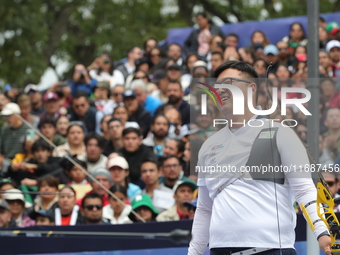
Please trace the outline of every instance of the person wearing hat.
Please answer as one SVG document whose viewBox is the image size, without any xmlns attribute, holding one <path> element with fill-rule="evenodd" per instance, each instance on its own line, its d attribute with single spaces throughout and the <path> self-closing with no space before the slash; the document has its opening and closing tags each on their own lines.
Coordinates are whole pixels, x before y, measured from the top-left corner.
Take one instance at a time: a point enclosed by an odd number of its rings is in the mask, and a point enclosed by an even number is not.
<svg viewBox="0 0 340 255">
<path fill-rule="evenodd" d="M 0 229 L 2 229 L 11 227 L 15 227 L 15 221 L 13 220 L 11 212 L 10 213 L 8 202 L 7 204 L 6 200 L 0 198 Z"/>
<path fill-rule="evenodd" d="M 189 202 L 184 202 L 184 206 L 186 206 L 188 210 L 189 215 L 188 218 L 190 219 L 194 219 L 195 212 L 197 207 L 197 198 L 195 198 L 195 199 Z"/>
<path fill-rule="evenodd" d="M 174 193 L 175 205 L 174 205 L 167 210 L 159 214 L 156 219 L 158 221 L 174 221 L 178 220 L 187 219 L 189 218 L 189 213 L 188 209 L 184 204 L 185 202 L 189 202 L 193 200 L 193 192 L 197 189 L 197 185 L 192 181 L 187 180 L 189 181 L 177 181 L 173 189 Z"/>
<path fill-rule="evenodd" d="M 38 226 L 46 226 L 55 225 L 54 220 L 54 218 L 51 212 L 51 211 L 42 210 L 36 211 L 33 210 L 29 215 L 31 219 L 32 219 L 35 221 L 35 225 Z"/>
<path fill-rule="evenodd" d="M 201 60 L 199 60 L 195 62 L 193 66 L 192 71 L 193 78 L 199 78 L 203 77 L 208 78 L 209 74 L 208 67 L 207 63 Z"/>
<path fill-rule="evenodd" d="M 326 50 L 329 54 L 330 57 L 332 61 L 333 73 L 333 77 L 340 77 L 340 42 L 337 40 L 330 40 L 326 45 Z"/>
<path fill-rule="evenodd" d="M 132 209 L 133 210 L 142 218 L 147 222 L 154 221 L 155 221 L 159 212 L 156 210 L 152 203 L 151 197 L 145 194 L 141 194 L 139 195 L 138 195 L 133 199 L 131 203 Z M 142 221 L 131 212 L 129 215 L 129 217 L 133 222 L 137 222 Z"/>
<path fill-rule="evenodd" d="M 43 97 L 43 105 L 46 110 L 45 115 L 44 113 L 41 117 L 40 115 L 40 119 L 46 118 L 50 118 L 55 120 L 61 115 L 59 112 L 60 107 L 59 96 L 54 92 L 49 91 L 45 93 Z"/>
<path fill-rule="evenodd" d="M 326 27 L 326 33 L 327 31 L 329 41 L 339 39 L 338 36 L 338 32 L 340 31 L 340 27 L 338 23 L 336 22 L 329 22 Z"/>
<path fill-rule="evenodd" d="M 278 53 L 279 55 L 278 49 L 275 45 L 269 44 L 271 45 L 267 45 L 264 49 L 264 59 L 265 59 L 267 63 L 271 63 L 273 64 L 271 70 L 270 68 L 270 73 L 275 73 L 277 68 L 278 68 L 279 64 L 279 60 Z"/>
<path fill-rule="evenodd" d="M 7 125 L 2 128 L 0 140 L 1 140 L 1 154 L 6 158 L 14 159 L 15 154 L 23 152 L 23 147 L 22 145 L 25 139 L 26 133 L 29 128 L 26 124 L 24 124 L 22 120 L 18 117 L 21 113 L 20 107 L 15 103 L 7 103 L 3 108 L 1 112 L 1 116 L 6 120 Z"/>
<path fill-rule="evenodd" d="M 8 204 L 9 208 L 9 210 L 11 213 L 16 223 L 16 226 L 21 227 L 26 227 L 33 226 L 35 225 L 35 221 L 25 214 L 25 201 L 23 193 L 20 190 L 16 189 L 9 189 L 11 190 L 7 190 L 4 196 L 4 198 Z"/>
<path fill-rule="evenodd" d="M 181 66 L 180 66 L 176 64 L 173 64 L 167 67 L 167 76 L 168 76 L 170 80 L 181 80 L 182 73 L 181 70 Z"/>
<path fill-rule="evenodd" d="M 102 112 L 106 115 L 110 115 L 113 113 L 113 109 L 117 106 L 116 102 L 114 100 L 110 99 L 110 84 L 105 81 L 101 81 L 97 83 L 97 84 L 94 88 L 94 96 L 93 100 L 98 110 Z"/>
<path fill-rule="evenodd" d="M 167 85 L 169 81 L 169 79 L 166 72 L 164 70 L 160 69 L 154 71 L 152 80 L 150 81 L 153 83 L 157 85 L 158 89 L 152 92 L 152 96 L 153 96 L 159 99 L 164 103 L 168 102 L 168 98 L 166 94 L 167 92 Z"/>
<path fill-rule="evenodd" d="M 151 114 L 146 110 L 145 109 L 143 105 L 139 104 L 137 97 L 133 90 L 126 90 L 123 95 L 123 101 L 129 112 L 129 116 L 128 121 L 133 121 L 137 122 L 140 127 L 141 130 L 144 138 L 146 137 L 149 131 L 151 122 Z"/>
</svg>

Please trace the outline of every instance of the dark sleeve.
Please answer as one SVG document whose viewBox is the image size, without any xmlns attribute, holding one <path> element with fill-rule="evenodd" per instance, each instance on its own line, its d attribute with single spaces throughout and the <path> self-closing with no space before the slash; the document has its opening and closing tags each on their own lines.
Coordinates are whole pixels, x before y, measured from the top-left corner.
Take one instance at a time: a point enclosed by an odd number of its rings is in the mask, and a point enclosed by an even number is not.
<svg viewBox="0 0 340 255">
<path fill-rule="evenodd" d="M 60 169 L 61 168 L 60 163 L 60 159 L 56 157 L 49 157 L 48 162 L 44 163 L 37 163 L 38 167 L 35 171 L 35 173 L 37 177 L 41 177 L 43 175 L 48 174 Z"/>
<path fill-rule="evenodd" d="M 138 123 L 140 127 L 143 134 L 143 138 L 145 138 L 147 135 L 150 129 L 151 121 L 151 116 L 149 112 L 145 111 L 139 119 Z"/>
</svg>

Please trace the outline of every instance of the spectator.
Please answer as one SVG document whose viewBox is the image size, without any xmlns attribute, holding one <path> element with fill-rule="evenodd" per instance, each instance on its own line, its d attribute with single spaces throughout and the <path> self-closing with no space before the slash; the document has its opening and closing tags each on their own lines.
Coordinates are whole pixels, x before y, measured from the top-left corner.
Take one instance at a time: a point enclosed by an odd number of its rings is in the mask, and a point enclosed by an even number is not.
<svg viewBox="0 0 340 255">
<path fill-rule="evenodd" d="M 142 145 L 142 141 L 141 130 L 133 128 L 128 128 L 123 131 L 123 148 L 116 151 L 121 154 L 127 161 L 129 165 L 130 174 L 129 176 L 132 183 L 137 184 L 140 178 L 140 165 L 144 158 L 152 158 L 157 159 L 153 152 L 151 148 L 143 144 Z"/>
<path fill-rule="evenodd" d="M 63 114 L 65 114 L 67 113 L 67 109 L 70 105 L 72 100 L 71 89 L 66 82 L 61 82 L 59 81 L 55 83 L 47 90 L 46 94 L 48 92 L 52 92 L 57 94 L 58 95 L 60 108 L 59 112 Z"/>
<path fill-rule="evenodd" d="M 174 193 L 175 205 L 171 207 L 167 210 L 159 214 L 156 219 L 158 221 L 171 221 L 187 219 L 189 218 L 189 214 L 188 209 L 184 204 L 186 202 L 190 202 L 193 198 L 193 193 L 196 189 L 197 187 L 195 183 L 191 182 L 181 181 L 177 181 L 173 189 Z"/>
<path fill-rule="evenodd" d="M 131 204 L 132 205 L 132 209 L 142 218 L 147 222 L 154 221 L 155 221 L 158 214 L 158 212 L 153 205 L 151 199 L 148 195 L 144 194 L 141 194 L 136 196 L 133 200 Z M 142 221 L 131 212 L 129 215 L 129 217 L 133 222 L 137 222 Z"/>
<path fill-rule="evenodd" d="M 167 70 L 167 76 L 168 76 L 170 80 L 181 80 L 182 75 L 181 68 L 180 66 L 176 64 L 171 64 L 173 65 L 169 65 L 166 70 Z"/>
<path fill-rule="evenodd" d="M 91 224 L 89 225 L 96 224 L 108 224 L 102 220 L 103 210 L 103 203 L 100 195 L 96 193 L 90 193 L 86 195 L 85 196 L 82 201 L 82 207 L 81 212 L 84 219 L 84 224 Z"/>
<path fill-rule="evenodd" d="M 320 168 L 327 168 L 335 163 L 328 151 L 325 144 L 324 139 L 322 135 L 319 135 L 319 159 L 318 163 L 321 164 Z"/>
<path fill-rule="evenodd" d="M 106 142 L 105 148 L 103 153 L 107 156 L 116 150 L 117 150 L 123 147 L 123 144 L 122 133 L 124 129 L 124 127 L 122 122 L 120 119 L 113 117 L 108 122 L 108 127 L 110 138 L 111 139 Z"/>
<path fill-rule="evenodd" d="M 185 169 L 185 161 L 182 159 L 185 148 L 185 144 L 182 140 L 178 139 L 171 139 L 167 141 L 164 150 L 164 154 L 163 152 L 164 157 L 168 157 L 168 156 L 172 155 L 176 156 L 179 160 L 181 165 L 182 165 L 183 169 Z"/>
<path fill-rule="evenodd" d="M 68 118 L 65 116 L 59 116 L 57 120 L 56 121 L 56 128 L 57 134 L 61 135 L 61 136 L 66 138 L 67 130 L 68 127 L 70 122 Z"/>
<path fill-rule="evenodd" d="M 319 53 L 319 64 L 324 67 L 326 71 L 326 75 L 330 77 L 333 77 L 333 72 L 332 61 L 328 53 L 324 50 L 320 50 Z"/>
<path fill-rule="evenodd" d="M 302 123 L 299 123 L 295 128 L 296 133 L 302 142 L 306 145 L 307 145 L 307 138 L 308 130 L 306 125 Z"/>
<path fill-rule="evenodd" d="M 182 85 L 184 90 L 190 85 L 192 78 L 192 70 L 193 66 L 196 61 L 200 60 L 200 58 L 197 53 L 189 53 L 187 56 L 185 63 L 185 67 L 186 67 L 184 72 L 185 72 L 179 80 L 181 80 Z M 207 58 L 209 55 L 209 61 L 211 58 L 211 54 L 209 51 Z"/>
<path fill-rule="evenodd" d="M 66 185 L 78 185 L 74 187 L 77 192 L 77 188 L 81 188 L 82 189 L 86 186 L 90 186 L 90 184 L 87 179 L 86 176 L 87 178 L 86 170 L 87 172 L 87 165 L 85 161 L 77 159 L 75 156 L 71 158 L 77 163 L 77 165 L 65 158 L 63 160 L 65 163 L 62 164 L 66 175 L 69 176 L 69 177 L 71 181 Z"/>
<path fill-rule="evenodd" d="M 329 41 L 334 40 L 338 40 L 338 36 L 340 29 L 340 27 L 338 23 L 334 22 L 330 22 L 326 25 L 325 29 L 326 27 L 326 31 L 328 34 L 328 39 Z"/>
<path fill-rule="evenodd" d="M 102 112 L 106 115 L 111 115 L 113 112 L 113 110 L 117 105 L 114 100 L 110 99 L 110 87 L 109 83 L 105 81 L 102 81 L 97 83 L 97 84 L 94 88 L 94 102 L 96 106 L 97 109 Z"/>
<path fill-rule="evenodd" d="M 164 151 L 165 145 L 168 139 L 168 133 L 170 125 L 169 124 L 169 120 L 163 115 L 157 115 L 153 120 L 150 129 L 153 135 L 148 137 L 143 140 L 143 144 L 145 145 L 153 148 L 153 152 L 158 156 L 162 156 Z"/>
<path fill-rule="evenodd" d="M 340 93 L 336 91 L 335 86 L 335 82 L 332 78 L 321 79 L 321 92 L 322 96 L 326 103 L 325 104 L 326 107 L 329 107 L 334 108 L 332 107 L 340 108 Z"/>
<path fill-rule="evenodd" d="M 142 50 L 138 47 L 133 47 L 129 49 L 127 55 L 128 59 L 126 63 L 123 64 L 118 66 L 116 70 L 120 70 L 124 77 L 125 80 L 127 78 L 129 74 L 132 74 L 135 70 L 136 69 L 135 62 L 138 59 L 142 58 Z"/>
<path fill-rule="evenodd" d="M 59 98 L 57 94 L 53 92 L 46 92 L 44 96 L 43 95 L 43 100 L 44 104 L 43 105 L 46 110 L 46 111 L 42 116 L 41 114 L 40 119 L 49 118 L 55 120 L 61 115 L 59 111 L 60 107 L 59 100 Z"/>
<path fill-rule="evenodd" d="M 182 126 L 181 125 L 181 115 L 179 111 L 171 105 L 164 108 L 164 115 L 168 120 L 170 125 L 168 133 L 168 137 L 172 139 L 178 139 L 180 138 Z"/>
<path fill-rule="evenodd" d="M 196 180 L 197 178 L 197 173 L 195 170 L 196 165 L 198 161 L 198 153 L 201 148 L 203 141 L 200 139 L 193 139 L 191 136 L 189 140 L 185 143 L 185 149 L 183 153 L 184 159 L 186 163 L 185 176 L 189 176 L 190 179 Z M 189 130 L 193 132 L 193 129 Z"/>
<path fill-rule="evenodd" d="M 14 182 L 16 181 L 14 181 L 9 178 L 5 179 L 1 179 L 0 182 L 0 199 L 5 197 L 4 196 L 5 191 L 12 189 L 16 189 L 17 188 L 17 184 Z"/>
<path fill-rule="evenodd" d="M 211 53 L 211 71 L 212 73 L 215 72 L 216 68 L 224 62 L 223 55 L 222 53 L 214 51 L 214 52 Z"/>
<path fill-rule="evenodd" d="M 145 187 L 142 192 L 142 194 L 147 194 L 152 198 L 152 202 L 158 212 L 162 212 L 170 207 L 174 202 L 173 197 L 173 193 L 172 189 L 166 187 L 162 184 L 158 182 L 159 177 L 160 179 L 161 173 L 158 164 L 158 162 L 152 159 L 145 159 L 141 165 L 141 178 L 145 185 Z"/>
<path fill-rule="evenodd" d="M 319 44 L 320 44 L 319 48 L 321 49 L 325 49 L 326 45 L 328 41 L 328 36 L 327 32 L 325 28 L 321 26 L 319 26 Z"/>
<path fill-rule="evenodd" d="M 56 123 L 56 121 L 52 119 L 48 118 L 43 118 L 45 119 L 40 120 L 38 127 L 40 132 L 49 140 L 54 144 L 54 145 L 59 146 L 65 143 L 66 142 L 66 138 L 61 135 L 57 134 Z"/>
<path fill-rule="evenodd" d="M 149 94 L 148 93 L 147 88 L 147 84 L 142 80 L 133 80 L 131 84 L 131 90 L 135 93 L 138 103 L 144 107 L 153 117 L 154 113 L 154 112 L 162 103 L 159 99 Z"/>
<path fill-rule="evenodd" d="M 122 85 L 116 85 L 112 90 L 111 98 L 115 101 L 117 105 L 123 105 L 123 96 L 125 89 L 126 88 Z"/>
<path fill-rule="evenodd" d="M 291 23 L 290 29 L 289 36 L 286 36 L 281 40 L 288 43 L 289 50 L 290 54 L 292 54 L 295 48 L 300 45 L 305 46 L 307 45 L 307 41 L 304 29 L 301 23 L 296 22 L 292 24 Z"/>
<path fill-rule="evenodd" d="M 112 118 L 112 115 L 106 115 L 102 118 L 100 126 L 101 131 L 103 134 L 102 136 L 105 140 L 105 142 L 110 140 L 110 135 L 107 122 Z"/>
<path fill-rule="evenodd" d="M 20 94 L 17 100 L 17 102 L 19 107 L 20 107 L 21 112 L 20 116 L 36 128 L 39 122 L 39 118 L 31 113 L 31 109 L 32 109 L 31 105 L 31 101 L 29 96 L 25 94 Z"/>
<path fill-rule="evenodd" d="M 53 154 L 53 156 L 58 157 L 63 157 L 67 154 L 75 154 L 79 157 L 85 156 L 86 152 L 86 150 L 83 140 L 84 142 L 84 130 L 83 123 L 79 121 L 71 121 L 67 129 L 67 140 L 65 144 L 61 145 L 54 149 Z"/>
<path fill-rule="evenodd" d="M 195 199 L 190 202 L 184 202 L 184 206 L 186 206 L 188 211 L 188 219 L 194 219 L 195 212 L 197 207 L 197 198 Z"/>
<path fill-rule="evenodd" d="M 115 87 L 117 85 L 123 85 L 125 81 L 124 79 L 124 75 L 120 71 L 115 69 L 112 57 L 108 54 L 102 54 L 100 57 L 96 58 L 94 62 L 88 67 L 90 77 L 99 81 L 106 81 L 110 83 L 110 85 L 111 89 Z"/>
<path fill-rule="evenodd" d="M 158 42 L 157 39 L 151 37 L 149 38 L 146 40 L 145 39 L 144 46 L 144 55 L 147 55 L 153 48 L 157 47 Z"/>
<path fill-rule="evenodd" d="M 239 55 L 236 47 L 228 46 L 225 49 L 224 54 L 223 52 L 224 59 L 225 61 L 232 60 L 240 60 L 240 55 Z"/>
<path fill-rule="evenodd" d="M 168 47 L 167 57 L 175 62 L 176 65 L 182 66 L 183 62 L 182 53 L 182 49 L 180 45 L 176 43 L 171 43 Z"/>
<path fill-rule="evenodd" d="M 333 159 L 334 161 L 336 158 L 340 153 L 340 109 L 338 108 L 329 108 L 326 113 L 325 126 L 328 127 L 328 131 L 322 135 L 324 136 L 324 141 L 329 152 Z"/>
<path fill-rule="evenodd" d="M 58 203 L 58 207 L 54 209 L 54 213 L 55 225 L 59 226 L 64 225 L 69 225 L 74 226 L 72 225 L 80 224 L 83 222 L 83 218 L 80 212 L 79 207 L 76 203 L 76 193 L 75 191 L 72 187 L 68 186 L 64 186 L 60 191 Z"/>
<path fill-rule="evenodd" d="M 165 57 L 162 50 L 157 46 L 155 48 L 151 49 L 150 53 L 147 56 L 150 65 L 151 71 L 152 72 L 153 72 L 157 69 L 155 69 L 158 65 L 162 59 L 163 58 Z"/>
<path fill-rule="evenodd" d="M 137 122 L 140 127 L 141 132 L 142 130 L 143 137 L 146 137 L 149 131 L 150 126 L 151 122 L 151 116 L 149 112 L 145 110 L 143 106 L 139 104 L 135 93 L 131 90 L 126 90 L 123 95 L 124 101 L 125 106 L 128 108 L 129 114 L 129 119 L 127 120 Z"/>
<path fill-rule="evenodd" d="M 1 116 L 5 118 L 7 125 L 2 127 L 1 134 L 1 153 L 6 158 L 14 159 L 15 154 L 20 153 L 24 150 L 22 144 L 26 135 L 27 130 L 29 127 L 20 120 L 18 116 L 21 112 L 21 111 L 18 105 L 14 103 L 7 103 L 3 108 L 1 112 Z"/>
<path fill-rule="evenodd" d="M 43 102 L 42 99 L 43 98 L 42 93 L 38 91 L 38 89 L 37 85 L 31 84 L 29 84 L 25 87 L 24 92 L 25 94 L 29 95 L 29 96 L 31 100 L 31 104 L 32 108 L 31 112 L 33 115 L 40 116 L 44 114 L 46 110 L 45 109 L 43 106 Z"/>
<path fill-rule="evenodd" d="M 340 42 L 337 40 L 331 40 L 333 41 L 329 41 L 326 46 L 326 50 L 329 54 L 330 57 L 332 61 L 333 71 L 333 77 L 340 77 L 340 69 L 339 65 L 340 59 Z"/>
<path fill-rule="evenodd" d="M 291 68 L 295 64 L 297 60 L 296 59 L 293 55 L 289 54 L 288 47 L 288 42 L 280 41 L 276 43 L 276 46 L 278 50 L 278 60 L 279 64 L 283 64 L 286 65 Z"/>
<path fill-rule="evenodd" d="M 128 197 L 130 200 L 136 195 L 140 193 L 141 193 L 141 189 L 136 185 L 132 183 L 130 183 L 129 178 L 129 174 L 130 174 L 128 162 L 123 157 L 119 156 L 113 158 L 108 161 L 108 168 L 111 174 L 113 181 L 114 184 L 118 184 L 123 186 L 127 188 L 127 193 Z"/>
<path fill-rule="evenodd" d="M 179 159 L 175 156 L 172 155 L 165 157 L 162 163 L 162 167 L 161 167 L 163 175 L 159 180 L 160 183 L 171 189 L 173 188 L 175 184 L 178 180 L 185 181 L 193 182 L 188 178 L 184 176 L 183 168 L 180 163 Z"/>
<path fill-rule="evenodd" d="M 167 92 L 167 87 L 169 80 L 165 71 L 163 70 L 156 70 L 153 75 L 153 77 L 152 82 L 157 85 L 158 89 L 152 92 L 152 96 L 153 96 L 159 99 L 164 103 L 165 103 L 168 101 Z"/>
<path fill-rule="evenodd" d="M 139 124 L 135 121 L 128 121 L 129 117 L 129 111 L 127 107 L 125 106 L 118 106 L 114 109 L 113 116 L 114 117 L 120 119 L 122 124 L 124 128 L 128 128 L 131 127 L 139 129 L 140 128 Z"/>
<path fill-rule="evenodd" d="M 327 187 L 331 194 L 334 199 L 336 199 L 340 197 L 339 193 L 338 195 L 337 193 L 339 189 L 340 185 L 339 178 L 337 177 L 337 173 L 336 173 L 331 170 L 325 170 L 327 171 L 322 171 L 321 173 L 327 185 Z M 337 203 L 333 208 L 334 212 L 340 212 L 340 207 Z"/>
<path fill-rule="evenodd" d="M 271 73 L 275 73 L 277 68 L 278 68 L 279 64 L 278 51 L 277 47 L 274 45 L 267 45 L 264 49 L 264 57 L 267 63 L 272 63 L 272 67 L 269 72 Z"/>
<path fill-rule="evenodd" d="M 4 199 L 0 199 L 0 229 L 10 228 L 11 227 L 15 227 L 15 222 L 16 221 L 12 220 L 12 215 L 10 210 L 9 207 L 8 203 Z"/>
<path fill-rule="evenodd" d="M 82 91 L 86 93 L 89 96 L 91 94 L 94 87 L 97 83 L 98 81 L 95 79 L 91 78 L 87 70 L 83 64 L 76 64 L 73 68 L 73 70 L 72 79 L 68 85 L 71 89 L 71 94 L 74 96 L 78 91 Z"/>
<path fill-rule="evenodd" d="M 251 65 L 253 65 L 253 64 L 255 60 L 255 55 L 254 50 L 250 47 L 241 47 L 243 48 L 239 48 L 238 52 L 241 58 L 241 60 Z"/>
<path fill-rule="evenodd" d="M 237 34 L 233 33 L 229 33 L 225 38 L 224 40 L 224 44 L 228 47 L 229 46 L 237 48 L 239 40 L 239 38 Z"/>
<path fill-rule="evenodd" d="M 146 83 L 146 87 L 148 94 L 150 94 L 154 91 L 157 90 L 157 86 L 155 84 L 151 83 L 148 73 L 144 71 L 140 70 L 136 71 L 133 77 L 133 80 L 131 81 L 137 80 L 141 80 L 145 82 Z M 130 86 L 131 88 L 131 84 L 130 82 Z"/>
<path fill-rule="evenodd" d="M 49 226 L 54 225 L 54 219 L 52 213 L 48 211 L 44 210 L 40 210 L 38 211 L 32 211 L 29 215 L 31 219 L 35 221 L 35 225 L 38 226 Z"/>
<path fill-rule="evenodd" d="M 251 45 L 253 48 L 255 44 L 260 44 L 264 47 L 270 44 L 269 40 L 265 34 L 265 33 L 259 30 L 257 30 L 253 32 L 251 36 Z"/>
<path fill-rule="evenodd" d="M 101 134 L 100 128 L 100 124 L 101 120 L 104 116 L 104 114 L 100 111 L 99 111 L 94 107 L 90 106 L 90 104 L 86 93 L 80 91 L 75 94 L 73 98 L 72 103 L 73 112 L 71 112 L 70 120 L 73 121 L 80 121 L 84 123 L 85 133 L 91 132 L 95 132 L 99 134 Z"/>
<path fill-rule="evenodd" d="M 119 201 L 115 198 L 111 196 L 109 198 L 109 203 L 111 204 L 106 205 L 103 209 L 103 218 L 108 220 L 111 224 L 121 224 L 132 223 L 128 216 L 132 209 L 130 205 L 123 204 L 122 202 L 126 201 L 127 197 L 127 191 L 126 187 L 123 186 L 118 184 L 114 184 L 110 189 L 110 191 L 121 201 Z"/>
<path fill-rule="evenodd" d="M 104 138 L 95 133 L 90 133 L 85 137 L 84 144 L 85 142 L 86 152 L 86 157 L 85 155 L 84 160 L 86 163 L 88 172 L 92 174 L 93 171 L 98 168 L 105 168 L 107 160 L 107 157 L 103 154 L 105 146 L 105 142 Z"/>
<path fill-rule="evenodd" d="M 255 60 L 255 61 L 253 66 L 257 73 L 258 73 L 259 77 L 264 78 L 266 78 L 266 73 L 268 65 L 266 61 L 263 59 L 259 59 Z"/>
<path fill-rule="evenodd" d="M 11 190 L 7 190 L 4 196 L 4 198 L 8 204 L 9 208 L 9 212 L 10 211 L 12 216 L 15 221 L 17 227 L 27 227 L 35 225 L 35 222 L 31 219 L 29 217 L 25 212 L 25 201 L 23 193 L 20 190 L 16 189 L 9 189 Z"/>
</svg>

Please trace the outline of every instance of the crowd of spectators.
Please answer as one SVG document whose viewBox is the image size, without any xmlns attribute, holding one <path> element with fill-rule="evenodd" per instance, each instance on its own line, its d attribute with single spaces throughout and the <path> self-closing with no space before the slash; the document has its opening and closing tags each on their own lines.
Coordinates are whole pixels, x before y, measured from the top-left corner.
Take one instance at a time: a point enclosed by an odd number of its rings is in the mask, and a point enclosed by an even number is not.
<svg viewBox="0 0 340 255">
<path fill-rule="evenodd" d="M 303 87 L 308 89 L 307 70 L 307 40 L 303 26 L 298 23 L 291 24 L 289 34 L 277 42 L 270 42 L 266 34 L 259 30 L 252 33 L 250 46 L 238 48 L 239 35 L 232 33 L 225 35 L 203 12 L 196 15 L 198 28 L 193 30 L 185 41 L 184 46 L 174 43 L 159 48 L 156 38 L 147 39 L 142 48 L 136 46 L 128 49 L 126 62 L 116 67 L 110 54 L 103 54 L 95 59 L 88 67 L 81 63 L 74 65 L 72 77 L 54 84 L 46 91 L 39 91 L 38 86 L 29 83 L 21 93 L 18 89 L 10 88 L 0 95 L 1 120 L 0 173 L 0 228 L 41 225 L 112 224 L 125 224 L 140 221 L 169 221 L 193 218 L 196 206 L 197 188 L 194 168 L 200 146 L 216 129 L 212 121 L 218 114 L 216 108 L 208 106 L 208 115 L 201 115 L 200 107 L 189 102 L 199 102 L 201 94 L 193 92 L 194 80 L 204 81 L 212 77 L 215 69 L 224 62 L 230 60 L 241 60 L 253 66 L 261 78 L 273 78 L 269 83 L 269 87 Z M 320 134 L 319 139 L 320 163 L 326 167 L 340 160 L 340 94 L 337 90 L 340 73 L 340 26 L 334 22 L 327 23 L 320 17 L 319 36 L 320 41 L 319 62 L 321 99 L 320 104 Z M 298 109 L 288 107 L 286 117 L 297 120 L 296 132 L 303 142 L 307 141 L 306 117 Z M 258 103 L 263 108 L 270 107 L 265 84 L 260 82 Z M 325 179 L 335 196 L 339 186 L 338 177 L 325 172 Z M 283 119 L 276 111 L 270 118 Z M 273 64 L 267 75 L 269 62 Z M 294 94 L 289 97 L 300 97 Z"/>
</svg>

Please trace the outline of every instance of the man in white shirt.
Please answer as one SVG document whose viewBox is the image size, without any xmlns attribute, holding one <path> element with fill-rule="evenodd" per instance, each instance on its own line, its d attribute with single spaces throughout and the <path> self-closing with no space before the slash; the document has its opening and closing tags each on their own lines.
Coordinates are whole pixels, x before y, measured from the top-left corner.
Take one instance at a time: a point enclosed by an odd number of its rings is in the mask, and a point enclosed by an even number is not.
<svg viewBox="0 0 340 255">
<path fill-rule="evenodd" d="M 295 199 L 301 204 L 306 205 L 306 210 L 314 225 L 314 234 L 317 239 L 322 250 L 327 251 L 326 255 L 330 255 L 331 240 L 326 226 L 317 215 L 317 207 L 315 203 L 317 192 L 309 173 L 299 165 L 309 164 L 307 154 L 301 142 L 289 127 L 284 127 L 279 123 L 260 119 L 249 110 L 247 100 L 244 100 L 244 115 L 233 114 L 233 101 L 237 100 L 231 93 L 229 89 L 217 88 L 217 92 L 221 98 L 222 103 L 219 109 L 227 120 L 229 124 L 208 139 L 202 146 L 200 150 L 196 170 L 199 176 L 198 183 L 199 188 L 197 206 L 192 232 L 193 238 L 190 244 L 188 255 L 203 254 L 208 244 L 212 255 L 239 252 L 253 248 L 268 248 L 262 255 L 296 255 L 294 248 L 296 217 L 293 205 Z M 255 109 L 258 91 L 258 76 L 255 70 L 247 64 L 239 61 L 228 61 L 217 68 L 215 72 L 216 84 L 226 84 L 235 86 L 241 90 L 245 98 L 248 98 L 248 88 L 251 88 L 253 106 Z M 263 170 L 262 165 L 284 167 L 291 165 L 295 166 L 296 170 L 283 171 L 266 175 L 244 169 L 255 166 Z M 211 171 L 219 168 L 227 171 Z M 263 128 L 258 124 L 264 123 Z M 204 173 L 204 169 L 211 169 Z M 252 122 L 250 127 L 248 121 Z"/>
</svg>

